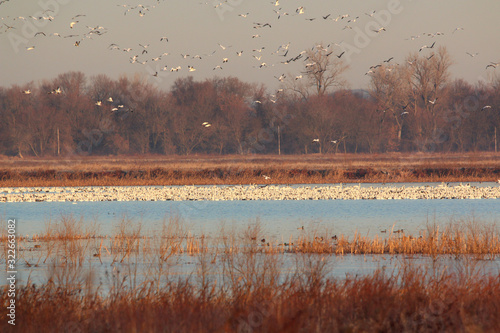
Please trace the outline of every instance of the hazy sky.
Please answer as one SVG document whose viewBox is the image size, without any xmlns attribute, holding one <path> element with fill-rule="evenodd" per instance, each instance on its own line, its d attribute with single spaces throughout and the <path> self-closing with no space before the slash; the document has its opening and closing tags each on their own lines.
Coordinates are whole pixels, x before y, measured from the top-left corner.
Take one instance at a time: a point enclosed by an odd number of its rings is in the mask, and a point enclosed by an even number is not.
<svg viewBox="0 0 500 333">
<path fill-rule="evenodd" d="M 364 74 L 370 67 L 394 56 L 393 62 L 402 63 L 408 54 L 433 43 L 447 47 L 456 63 L 450 68 L 454 78 L 463 78 L 472 83 L 489 78 L 500 69 L 484 68 L 491 62 L 500 62 L 500 46 L 498 34 L 500 30 L 500 1 L 420 0 L 408 1 L 384 0 L 344 1 L 322 0 L 280 0 L 278 7 L 272 0 L 229 0 L 216 7 L 221 2 L 208 0 L 144 0 L 140 2 L 144 7 L 132 8 L 140 3 L 132 1 L 98 0 L 12 0 L 0 4 L 0 86 L 7 87 L 13 84 L 23 85 L 29 82 L 53 78 L 66 71 L 80 71 L 89 76 L 103 73 L 116 80 L 121 74 L 133 75 L 137 73 L 144 75 L 162 89 L 169 89 L 176 78 L 191 75 L 197 80 L 215 76 L 236 76 L 246 82 L 264 83 L 268 88 L 275 89 L 281 83 L 275 78 L 283 74 L 298 75 L 304 63 L 300 61 L 287 65 L 280 63 L 321 42 L 325 45 L 337 43 L 333 48 L 335 55 L 345 51 L 343 57 L 351 67 L 344 75 L 352 88 L 368 88 L 369 76 Z M 85 37 L 90 27 L 97 27 L 102 34 Z M 284 47 L 277 53 L 279 46 L 289 44 L 288 55 L 283 57 Z M 256 23 L 269 23 L 271 27 L 254 28 Z M 171 67 L 182 66 L 178 72 L 170 72 Z M 303 14 L 296 13 L 300 5 L 305 9 Z M 136 64 L 129 61 L 134 55 L 138 55 Z M 159 61 L 151 60 L 167 52 Z M 193 66 L 197 71 L 188 72 L 188 66 Z M 117 44 L 119 49 L 109 48 L 112 43 Z M 148 45 L 145 53 L 139 44 Z M 421 54 L 428 54 L 432 51 L 424 49 Z M 382 27 L 387 31 L 372 32 Z M 350 15 L 342 19 L 335 19 L 343 15 Z M 444 35 L 427 36 L 439 32 Z M 160 41 L 161 37 L 167 37 L 168 41 Z M 262 52 L 252 51 L 264 47 Z M 78 22 L 70 28 L 71 21 Z M 410 36 L 420 36 L 412 41 Z M 81 41 L 79 46 L 74 46 L 76 41 Z M 223 70 L 214 69 L 219 64 Z M 263 61 L 267 66 L 259 68 Z M 58 32 L 62 37 L 51 35 Z M 282 14 L 278 20 L 277 10 Z M 262 57 L 260 61 L 252 56 Z M 236 55 L 243 50 L 241 57 Z M 181 54 L 190 56 L 184 59 Z"/>
</svg>

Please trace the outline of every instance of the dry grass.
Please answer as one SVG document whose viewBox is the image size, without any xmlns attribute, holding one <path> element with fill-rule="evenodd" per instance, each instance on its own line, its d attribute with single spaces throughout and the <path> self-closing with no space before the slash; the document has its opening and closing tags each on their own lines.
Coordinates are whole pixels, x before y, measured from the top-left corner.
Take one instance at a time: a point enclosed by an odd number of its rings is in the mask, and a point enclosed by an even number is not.
<svg viewBox="0 0 500 333">
<path fill-rule="evenodd" d="M 82 157 L 67 159 L 0 159 L 0 186 L 45 186 L 124 185 L 187 185 L 200 184 L 305 183 L 374 182 L 454 181 L 496 181 L 500 176 L 500 154 L 488 153 L 453 154 L 402 154 L 392 153 L 377 155 L 355 154 L 278 156 L 274 155 L 230 156 L 174 156 Z M 264 179 L 264 174 L 271 179 Z"/>
<path fill-rule="evenodd" d="M 198 332 L 302 332 L 306 331 L 333 332 L 425 332 L 429 331 L 462 332 L 498 332 L 500 325 L 500 275 L 482 275 L 469 264 L 450 270 L 441 267 L 419 268 L 408 262 L 402 263 L 397 273 L 389 274 L 381 270 L 367 276 L 330 279 L 326 277 L 327 261 L 324 256 L 306 256 L 298 260 L 295 274 L 284 276 L 272 269 L 272 260 L 255 264 L 251 252 L 245 256 L 246 263 L 228 261 L 225 265 L 227 277 L 222 285 L 201 269 L 195 282 L 189 278 L 163 283 L 161 287 L 155 287 L 153 283 L 131 287 L 121 283 L 124 279 L 116 269 L 113 273 L 114 284 L 110 293 L 104 296 L 85 282 L 91 279 L 92 271 L 85 272 L 72 278 L 73 283 L 78 282 L 78 288 L 64 280 L 39 286 L 29 285 L 18 290 L 16 332 Z M 5 305 L 9 298 L 3 288 L 0 292 L 1 314 L 5 319 Z M 10 328 L 4 319 L 0 324 L 0 330 L 7 333 Z"/>
<path fill-rule="evenodd" d="M 47 223 L 44 232 L 27 238 L 21 236 L 17 239 L 24 244 L 36 243 L 39 247 L 43 246 L 49 253 L 57 253 L 61 244 L 84 243 L 99 243 L 99 255 L 105 250 L 114 256 L 113 262 L 121 262 L 132 253 L 148 255 L 160 249 L 161 257 L 184 253 L 192 255 L 223 250 L 228 253 L 252 252 L 269 254 L 298 253 L 331 254 L 341 255 L 350 254 L 427 255 L 431 256 L 440 255 L 473 255 L 478 259 L 487 259 L 494 260 L 500 253 L 500 231 L 497 225 L 480 223 L 473 218 L 469 220 L 452 221 L 443 228 L 429 223 L 419 235 L 406 234 L 403 229 L 397 230 L 385 230 L 373 237 L 362 236 L 356 231 L 353 236 L 334 234 L 327 230 L 300 231 L 298 236 L 287 241 L 268 240 L 258 220 L 243 231 L 221 229 L 215 239 L 208 234 L 192 235 L 178 217 L 165 221 L 160 231 L 144 233 L 141 225 L 125 217 L 115 226 L 113 235 L 98 235 L 99 225 L 95 221 L 88 228 L 83 228 L 83 223 L 72 216 L 62 216 L 58 222 Z M 0 239 L 6 246 L 8 238 L 3 233 Z"/>
</svg>

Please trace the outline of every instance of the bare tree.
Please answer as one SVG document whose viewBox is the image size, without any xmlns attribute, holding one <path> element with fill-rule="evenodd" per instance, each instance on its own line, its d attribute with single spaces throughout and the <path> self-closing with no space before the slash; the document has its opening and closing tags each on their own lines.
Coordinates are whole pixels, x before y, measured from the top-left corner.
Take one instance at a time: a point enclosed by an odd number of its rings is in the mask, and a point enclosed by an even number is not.
<svg viewBox="0 0 500 333">
<path fill-rule="evenodd" d="M 202 125 L 206 122 L 211 125 L 217 103 L 217 99 L 213 84 L 207 80 L 203 82 L 194 82 L 192 76 L 185 79 L 179 79 L 175 81 L 172 91 L 172 97 L 174 102 L 173 109 L 174 114 L 173 123 L 176 143 L 180 152 L 184 154 L 188 155 L 211 136 L 213 130 L 210 126 Z"/>
<path fill-rule="evenodd" d="M 417 138 L 420 142 L 419 146 L 425 145 L 431 141 L 436 132 L 438 126 L 440 114 L 445 111 L 444 107 L 447 93 L 447 89 L 450 76 L 449 69 L 453 62 L 446 48 L 441 46 L 436 51 L 427 56 L 420 55 L 416 53 L 410 54 L 407 59 L 408 67 L 411 68 L 411 80 L 413 92 L 414 103 L 414 110 L 416 118 Z"/>
<path fill-rule="evenodd" d="M 373 97 L 377 102 L 378 108 L 381 112 L 387 114 L 393 122 L 397 135 L 396 134 L 397 142 L 392 144 L 393 149 L 400 148 L 403 132 L 406 120 L 410 114 L 411 106 L 411 73 L 406 66 L 397 65 L 391 66 L 384 66 L 382 65 L 375 70 L 371 77 L 371 93 Z"/>
<path fill-rule="evenodd" d="M 319 96 L 324 95 L 329 92 L 334 88 L 344 87 L 347 81 L 341 76 L 349 67 L 340 57 L 335 54 L 332 48 L 325 48 L 321 43 L 316 45 L 311 49 L 306 50 L 303 59 L 304 69 L 300 75 L 295 76 L 289 75 L 285 84 L 287 88 L 297 93 L 301 96 L 306 99 L 312 94 Z"/>
</svg>

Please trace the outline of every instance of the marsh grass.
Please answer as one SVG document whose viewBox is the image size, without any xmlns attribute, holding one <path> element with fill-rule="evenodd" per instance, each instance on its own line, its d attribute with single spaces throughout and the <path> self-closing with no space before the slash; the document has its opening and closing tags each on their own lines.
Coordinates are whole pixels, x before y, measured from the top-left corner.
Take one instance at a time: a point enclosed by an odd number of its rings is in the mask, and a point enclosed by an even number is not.
<svg viewBox="0 0 500 333">
<path fill-rule="evenodd" d="M 299 232 L 297 237 L 292 237 L 287 241 L 266 238 L 266 233 L 258 219 L 242 230 L 229 229 L 222 224 L 217 237 L 206 234 L 193 235 L 185 226 L 183 221 L 177 217 L 164 221 L 160 231 L 143 232 L 141 223 L 137 223 L 125 217 L 114 226 L 113 235 L 99 235 L 97 222 L 92 223 L 91 227 L 83 228 L 83 220 L 76 220 L 73 216 L 63 217 L 57 223 L 51 222 L 47 223 L 44 233 L 31 237 L 27 236 L 20 241 L 40 243 L 49 257 L 55 253 L 62 253 L 62 257 L 73 263 L 81 263 L 84 256 L 90 253 L 97 257 L 107 254 L 112 256 L 114 262 L 124 262 L 127 258 L 155 253 L 160 254 L 160 260 L 167 260 L 174 255 L 185 254 L 193 256 L 213 252 L 220 252 L 228 254 L 243 252 L 258 253 L 321 253 L 341 255 L 351 254 L 430 255 L 472 255 L 477 259 L 494 260 L 500 253 L 500 231 L 497 223 L 481 223 L 473 217 L 467 220 L 451 221 L 443 227 L 429 221 L 419 235 L 406 234 L 403 229 L 397 231 L 393 228 L 386 233 L 369 237 L 361 235 L 357 230 L 352 237 L 348 235 L 334 235 L 331 230 L 323 230 L 311 229 Z M 6 245 L 7 237 L 3 236 L 0 240 Z"/>
<path fill-rule="evenodd" d="M 500 276 L 480 274 L 465 261 L 462 268 L 458 267 L 448 270 L 417 267 L 406 261 L 401 263 L 397 273 L 390 273 L 380 270 L 370 275 L 353 277 L 348 276 L 344 279 L 329 279 L 325 273 L 329 268 L 327 256 L 312 254 L 302 254 L 297 259 L 296 273 L 285 277 L 269 269 L 269 265 L 255 265 L 251 260 L 244 266 L 228 264 L 225 269 L 234 275 L 235 284 L 229 281 L 219 284 L 207 275 L 204 283 L 187 278 L 163 283 L 161 287 L 152 289 L 145 285 L 129 288 L 120 283 L 120 273 L 114 272 L 116 282 L 111 293 L 104 296 L 98 291 L 88 292 L 75 288 L 70 284 L 59 286 L 51 283 L 39 286 L 31 285 L 19 288 L 16 331 L 25 332 L 106 331 L 244 332 L 250 331 L 285 332 L 319 331 L 324 332 L 351 331 L 375 332 L 468 331 L 496 332 L 500 324 L 498 309 L 500 305 Z M 6 291 L 0 291 L 0 303 L 5 304 L 8 299 Z M 9 328 L 3 320 L 0 329 L 6 333 Z M 259 254 L 247 252 L 248 259 Z"/>
<path fill-rule="evenodd" d="M 258 184 L 321 183 L 374 182 L 444 182 L 497 181 L 500 177 L 500 155 L 492 153 L 446 154 L 392 154 L 380 154 L 292 155 L 288 156 L 263 155 L 241 156 L 144 156 L 139 159 L 132 157 L 83 157 L 79 159 L 34 159 L 16 160 L 12 159 L 0 160 L 0 186 L 7 187 L 32 186 L 112 186 L 155 185 Z M 271 177 L 266 180 L 265 175 Z"/>
</svg>

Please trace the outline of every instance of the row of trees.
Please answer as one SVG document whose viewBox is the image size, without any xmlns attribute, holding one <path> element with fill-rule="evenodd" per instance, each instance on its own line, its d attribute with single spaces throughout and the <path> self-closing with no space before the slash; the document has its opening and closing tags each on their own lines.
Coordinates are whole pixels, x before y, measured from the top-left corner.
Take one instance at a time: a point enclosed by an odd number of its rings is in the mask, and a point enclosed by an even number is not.
<svg viewBox="0 0 500 333">
<path fill-rule="evenodd" d="M 208 153 L 212 154 L 369 152 L 408 151 L 430 151 L 434 152 L 496 150 L 496 133 L 500 128 L 500 80 L 472 85 L 462 80 L 451 80 L 449 70 L 453 61 L 444 47 L 429 55 L 410 54 L 402 65 L 385 63 L 370 70 L 371 84 L 369 91 L 353 91 L 345 88 L 343 74 L 347 67 L 340 58 L 329 56 L 330 50 L 319 45 L 304 55 L 304 71 L 298 75 L 282 75 L 283 89 L 270 95 L 264 85 L 250 84 L 233 77 L 218 78 L 196 81 L 191 77 L 177 79 L 169 92 L 158 89 L 143 77 L 111 79 L 103 75 L 87 78 L 82 72 L 69 72 L 42 83 L 0 89 L 0 155 L 37 156 L 88 154 L 179 154 Z"/>
</svg>

